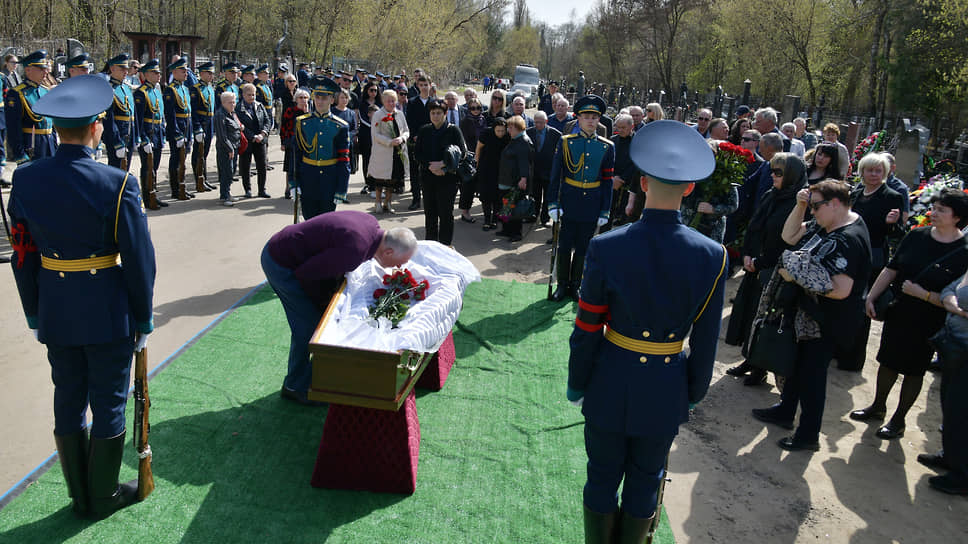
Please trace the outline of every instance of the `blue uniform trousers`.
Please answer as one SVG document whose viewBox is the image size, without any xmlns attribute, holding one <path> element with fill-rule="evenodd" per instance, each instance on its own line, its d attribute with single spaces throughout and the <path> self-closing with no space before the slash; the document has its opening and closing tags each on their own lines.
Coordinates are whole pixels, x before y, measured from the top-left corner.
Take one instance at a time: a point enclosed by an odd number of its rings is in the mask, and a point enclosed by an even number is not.
<svg viewBox="0 0 968 544">
<path fill-rule="evenodd" d="M 561 219 L 562 224 L 559 231 L 558 246 L 558 250 L 559 254 L 568 256 L 573 249 L 575 258 L 584 256 L 597 227 L 597 222 L 585 222 L 570 220 L 565 215 Z"/>
<path fill-rule="evenodd" d="M 957 477 L 964 481 L 968 482 L 968 364 L 962 364 L 960 368 L 943 367 L 941 395 L 943 422 L 942 442 L 945 460 L 953 476 Z"/>
<path fill-rule="evenodd" d="M 604 514 L 614 512 L 618 507 L 617 489 L 624 479 L 622 498 L 622 509 L 630 515 L 639 518 L 649 518 L 656 509 L 658 486 L 665 476 L 664 469 L 674 436 L 630 436 L 623 433 L 606 431 L 585 420 L 585 446 L 588 459 L 587 468 L 587 478 L 583 495 L 584 503 L 590 510 Z"/>
<path fill-rule="evenodd" d="M 784 385 L 777 414 L 782 418 L 792 420 L 796 414 L 797 406 L 801 408 L 799 424 L 795 433 L 795 439 L 804 442 L 816 442 L 819 437 L 826 396 L 827 372 L 830 360 L 833 356 L 833 343 L 827 339 L 821 338 L 797 343 L 797 358 L 792 376 L 788 377 Z"/>
<path fill-rule="evenodd" d="M 271 257 L 266 246 L 263 250 L 261 258 L 262 267 L 269 284 L 278 296 L 284 308 L 291 331 L 291 342 L 288 363 L 288 372 L 283 385 L 292 391 L 307 392 L 311 382 L 312 371 L 308 347 L 309 342 L 316 327 L 322 317 L 322 313 L 310 299 L 294 275 L 293 271 L 278 264 Z"/>
<path fill-rule="evenodd" d="M 134 336 L 104 344 L 77 346 L 60 346 L 48 344 L 48 358 L 52 371 L 52 380 L 55 386 L 54 399 L 55 434 L 62 436 L 74 434 L 84 429 L 86 422 L 86 412 L 89 403 L 93 416 L 91 438 L 112 438 L 125 430 L 125 419 L 124 415 L 134 346 Z"/>
</svg>

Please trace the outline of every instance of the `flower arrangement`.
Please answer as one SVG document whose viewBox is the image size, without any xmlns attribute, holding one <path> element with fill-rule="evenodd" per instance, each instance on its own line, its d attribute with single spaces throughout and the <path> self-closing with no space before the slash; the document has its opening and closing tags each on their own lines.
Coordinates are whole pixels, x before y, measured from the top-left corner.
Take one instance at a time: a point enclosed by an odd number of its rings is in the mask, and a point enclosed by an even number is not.
<svg viewBox="0 0 968 544">
<path fill-rule="evenodd" d="M 702 198 L 707 201 L 725 197 L 733 190 L 733 185 L 742 185 L 746 173 L 747 165 L 754 162 L 755 158 L 752 152 L 726 141 L 720 141 L 715 144 L 715 168 L 707 182 L 702 185 Z M 704 214 L 696 213 L 690 222 L 690 227 L 695 228 L 701 223 Z"/>
<path fill-rule="evenodd" d="M 427 280 L 416 281 L 411 272 L 406 269 L 400 269 L 383 276 L 383 288 L 376 289 L 373 293 L 375 303 L 369 307 L 371 319 L 377 320 L 380 316 L 390 320 L 394 329 L 404 319 L 411 303 L 411 299 L 417 301 L 424 300 L 429 284 Z"/>
<path fill-rule="evenodd" d="M 957 175 L 947 174 L 939 174 L 921 182 L 917 190 L 911 191 L 911 211 L 909 219 L 910 228 L 917 228 L 931 226 L 930 209 L 932 199 L 946 189 L 962 190 L 968 193 L 964 188 L 962 180 Z"/>
<path fill-rule="evenodd" d="M 496 213 L 497 218 L 503 222 L 508 222 L 512 217 L 518 201 L 520 201 L 523 193 L 523 191 L 516 187 L 514 187 L 507 192 L 502 199 L 502 208 Z"/>
<path fill-rule="evenodd" d="M 388 128 L 392 138 L 396 138 L 400 135 L 395 120 L 396 113 L 389 113 L 381 119 L 381 122 L 385 124 Z M 406 152 L 404 154 L 403 145 L 396 146 L 395 151 L 398 155 L 403 165 L 405 170 L 408 168 L 408 158 Z"/>
<path fill-rule="evenodd" d="M 851 171 L 856 170 L 857 164 L 863 156 L 869 153 L 878 152 L 881 148 L 888 131 L 880 131 L 873 133 L 856 145 L 853 151 L 853 156 L 851 160 Z"/>
</svg>

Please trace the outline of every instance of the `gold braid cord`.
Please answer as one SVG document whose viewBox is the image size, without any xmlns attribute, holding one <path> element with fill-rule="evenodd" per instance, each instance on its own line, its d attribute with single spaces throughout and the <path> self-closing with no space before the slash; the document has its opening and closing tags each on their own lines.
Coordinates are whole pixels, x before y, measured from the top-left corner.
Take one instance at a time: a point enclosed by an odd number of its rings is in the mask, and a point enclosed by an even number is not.
<svg viewBox="0 0 968 544">
<path fill-rule="evenodd" d="M 571 174 L 577 174 L 581 172 L 584 166 L 585 155 L 581 153 L 581 157 L 577 163 L 573 162 L 570 150 L 569 142 L 566 139 L 563 143 L 563 154 L 566 167 Z"/>
</svg>

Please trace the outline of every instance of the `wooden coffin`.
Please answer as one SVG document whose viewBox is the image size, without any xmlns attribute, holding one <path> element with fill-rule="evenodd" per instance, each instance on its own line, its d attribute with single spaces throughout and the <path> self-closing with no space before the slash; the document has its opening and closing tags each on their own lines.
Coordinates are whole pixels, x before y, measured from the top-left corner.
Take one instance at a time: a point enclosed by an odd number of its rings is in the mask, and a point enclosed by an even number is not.
<svg viewBox="0 0 968 544">
<path fill-rule="evenodd" d="M 393 411 L 398 411 L 435 354 L 404 351 L 386 351 L 352 348 L 323 343 L 319 339 L 335 313 L 337 304 L 346 286 L 345 280 L 324 313 L 309 343 L 312 365 L 312 379 L 308 396 L 310 400 Z"/>
</svg>

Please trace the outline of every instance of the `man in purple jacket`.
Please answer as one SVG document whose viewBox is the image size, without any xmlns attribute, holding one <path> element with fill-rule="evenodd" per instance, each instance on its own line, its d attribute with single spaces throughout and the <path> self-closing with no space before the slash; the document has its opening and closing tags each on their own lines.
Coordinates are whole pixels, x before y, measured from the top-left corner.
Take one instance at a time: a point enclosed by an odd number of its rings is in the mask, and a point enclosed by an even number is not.
<svg viewBox="0 0 968 544">
<path fill-rule="evenodd" d="M 335 211 L 319 215 L 299 224 L 287 226 L 270 239 L 262 252 L 261 263 L 269 283 L 282 302 L 291 330 L 291 342 L 287 373 L 281 392 L 282 398 L 306 405 L 323 404 L 308 400 L 307 393 L 311 379 L 311 369 L 308 346 L 311 337 L 326 307 L 346 274 L 371 258 L 384 268 L 400 267 L 411 259 L 417 248 L 417 239 L 410 229 L 398 226 L 385 232 L 371 214 L 355 211 Z"/>
</svg>

